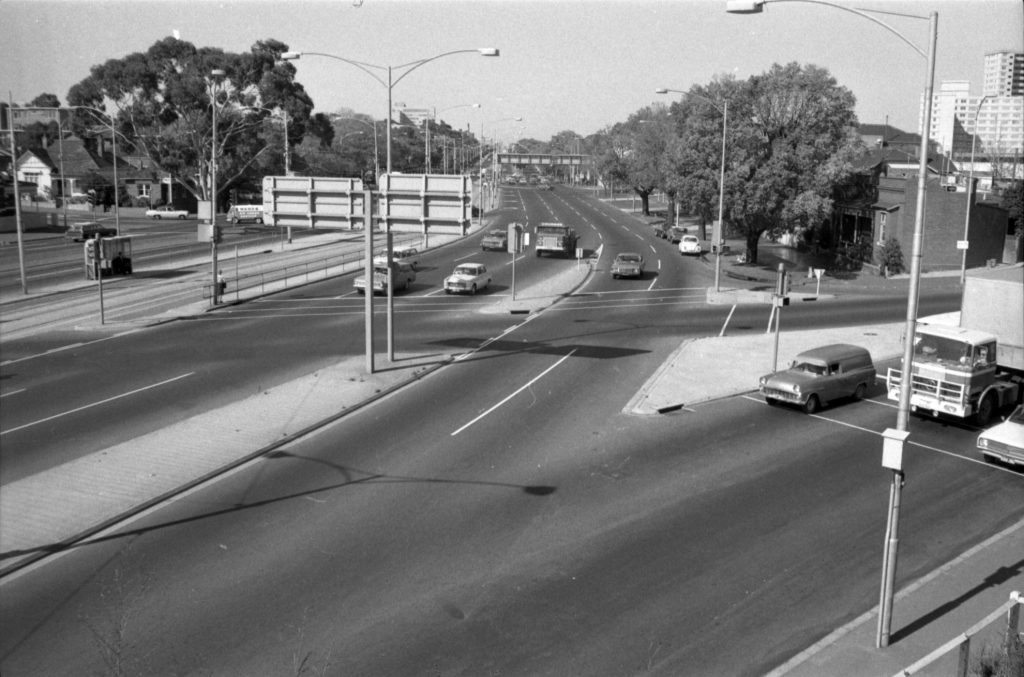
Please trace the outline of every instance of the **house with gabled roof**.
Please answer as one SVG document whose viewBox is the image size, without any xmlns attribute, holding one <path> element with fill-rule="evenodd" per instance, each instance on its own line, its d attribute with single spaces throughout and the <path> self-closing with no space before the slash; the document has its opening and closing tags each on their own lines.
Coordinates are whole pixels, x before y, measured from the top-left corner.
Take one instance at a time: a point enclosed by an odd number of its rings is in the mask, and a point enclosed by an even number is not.
<svg viewBox="0 0 1024 677">
<path fill-rule="evenodd" d="M 918 155 L 920 136 L 903 134 L 906 144 L 890 145 L 883 130 L 876 143 L 871 144 L 855 164 L 852 176 L 834 191 L 832 217 L 823 244 L 832 249 L 842 249 L 845 245 L 871 243 L 876 249 L 891 238 L 898 241 L 905 258 L 911 254 L 918 187 L 919 160 Z M 975 192 L 956 191 L 956 185 L 949 182 L 941 164 L 930 155 L 927 165 L 925 204 L 927 222 L 922 264 L 928 270 L 954 269 L 960 267 L 963 250 L 957 248 L 957 242 L 964 239 L 964 225 L 970 199 L 970 228 L 967 267 L 978 266 L 993 258 L 1001 261 L 1008 223 L 1007 212 Z M 861 138 L 870 139 L 874 136 L 869 126 L 861 126 Z"/>
<path fill-rule="evenodd" d="M 157 204 L 165 201 L 163 195 L 169 181 L 164 174 L 153 167 L 146 157 L 118 154 L 115 161 L 112 144 L 100 134 L 86 139 L 71 137 L 53 142 L 45 149 L 26 150 L 18 159 L 17 168 L 19 179 L 36 183 L 38 196 L 48 198 L 71 197 L 92 192 L 102 204 L 113 204 L 114 176 L 114 163 L 117 163 L 117 183 L 119 187 L 121 204 Z"/>
</svg>

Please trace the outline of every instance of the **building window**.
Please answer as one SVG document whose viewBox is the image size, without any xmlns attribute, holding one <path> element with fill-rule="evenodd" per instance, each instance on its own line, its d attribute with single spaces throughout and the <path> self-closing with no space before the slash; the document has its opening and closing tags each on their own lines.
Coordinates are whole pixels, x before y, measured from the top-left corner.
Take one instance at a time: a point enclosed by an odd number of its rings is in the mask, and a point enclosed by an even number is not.
<svg viewBox="0 0 1024 677">
<path fill-rule="evenodd" d="M 888 213 L 884 212 L 879 213 L 878 226 L 878 244 L 884 244 L 886 237 L 887 214 Z"/>
<path fill-rule="evenodd" d="M 149 198 L 151 195 L 151 184 L 147 183 L 141 183 L 137 185 L 138 196 L 144 198 Z"/>
</svg>

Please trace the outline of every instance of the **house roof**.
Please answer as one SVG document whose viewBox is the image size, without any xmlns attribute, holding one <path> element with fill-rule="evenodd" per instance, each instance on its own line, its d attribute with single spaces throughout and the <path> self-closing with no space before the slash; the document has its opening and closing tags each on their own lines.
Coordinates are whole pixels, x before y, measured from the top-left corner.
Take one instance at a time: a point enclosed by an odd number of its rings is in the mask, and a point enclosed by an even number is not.
<svg viewBox="0 0 1024 677">
<path fill-rule="evenodd" d="M 910 166 L 915 168 L 919 166 L 919 161 L 915 155 L 899 149 L 890 147 L 868 149 L 861 157 L 854 161 L 853 168 L 855 172 L 869 171 L 883 165 L 894 167 Z M 930 173 L 939 174 L 939 167 L 935 165 L 933 160 L 929 160 L 928 167 Z"/>
<path fill-rule="evenodd" d="M 108 179 L 113 179 L 114 159 L 112 153 L 108 152 L 101 155 L 93 150 L 89 144 L 77 137 L 69 137 L 60 142 L 54 141 L 47 149 L 34 149 L 27 151 L 19 158 L 18 163 L 22 163 L 27 155 L 31 154 L 47 165 L 55 173 L 59 175 L 62 169 L 61 160 L 63 156 L 63 172 L 66 177 L 80 177 L 96 174 Z M 117 161 L 118 181 L 131 178 L 155 178 L 155 173 L 151 170 L 142 170 L 126 161 L 124 157 L 119 155 Z"/>
</svg>

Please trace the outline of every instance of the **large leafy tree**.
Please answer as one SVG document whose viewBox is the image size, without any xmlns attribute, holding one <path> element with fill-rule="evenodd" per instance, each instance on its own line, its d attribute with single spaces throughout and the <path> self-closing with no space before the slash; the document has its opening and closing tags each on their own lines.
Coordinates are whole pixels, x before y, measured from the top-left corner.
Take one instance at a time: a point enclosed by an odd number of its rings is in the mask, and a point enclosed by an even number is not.
<svg viewBox="0 0 1024 677">
<path fill-rule="evenodd" d="M 839 85 L 825 69 L 791 63 L 784 66 L 776 64 L 767 72 L 722 90 L 729 94 L 725 217 L 745 238 L 748 261 L 756 264 L 759 239 L 766 233 L 773 235 L 802 228 L 817 228 L 828 218 L 832 204 L 830 197 L 833 187 L 849 173 L 860 146 L 852 92 Z M 711 161 L 710 144 L 703 165 L 709 167 L 716 164 L 721 151 L 717 148 Z"/>
<path fill-rule="evenodd" d="M 252 180 L 271 165 L 282 168 L 285 144 L 279 135 L 284 125 L 268 125 L 268 118 L 288 122 L 288 146 L 294 145 L 305 135 L 313 102 L 295 78 L 294 66 L 279 59 L 289 46 L 275 40 L 256 42 L 247 53 L 233 54 L 214 48 L 198 48 L 187 42 L 168 37 L 154 44 L 149 50 L 92 67 L 90 75 L 69 89 L 68 104 L 102 110 L 110 116 L 119 135 L 152 161 L 154 166 L 168 173 L 198 199 L 210 200 L 214 111 L 217 117 L 216 162 L 218 195 L 246 179 Z M 74 111 L 77 128 L 96 125 L 96 114 L 81 108 Z M 226 73 L 222 78 L 212 75 L 216 69 Z M 275 160 L 266 164 L 268 156 Z"/>
<path fill-rule="evenodd" d="M 667 123 L 668 110 L 661 105 L 645 107 L 632 114 L 625 122 L 617 123 L 608 132 L 608 140 L 601 155 L 595 159 L 600 172 L 610 179 L 628 184 L 641 200 L 643 214 L 650 215 L 649 200 L 651 193 L 659 187 L 664 188 L 664 156 L 666 149 L 666 134 L 670 132 Z"/>
</svg>

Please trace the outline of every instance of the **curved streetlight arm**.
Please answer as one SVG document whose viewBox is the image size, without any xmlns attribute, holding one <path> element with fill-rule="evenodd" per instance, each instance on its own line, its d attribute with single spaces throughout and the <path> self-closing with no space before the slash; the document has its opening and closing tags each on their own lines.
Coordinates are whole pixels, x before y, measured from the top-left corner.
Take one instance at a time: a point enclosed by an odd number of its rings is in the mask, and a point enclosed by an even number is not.
<svg viewBox="0 0 1024 677">
<path fill-rule="evenodd" d="M 916 51 L 924 58 L 928 58 L 927 53 L 892 26 L 865 11 L 831 2 L 827 0 L 730 0 L 727 4 L 727 12 L 741 14 L 759 13 L 763 11 L 763 6 L 770 2 L 801 2 L 828 6 L 855 14 L 871 21 L 887 29 Z M 929 17 L 916 15 L 880 11 L 876 12 L 925 20 Z"/>
<path fill-rule="evenodd" d="M 656 88 L 655 93 L 661 94 L 672 93 L 676 93 L 700 99 L 706 102 L 713 107 L 720 113 L 725 114 L 725 112 L 722 107 L 719 107 L 717 103 L 711 99 L 702 95 L 682 90 L 666 88 Z M 726 108 L 727 106 L 727 100 L 726 102 Z"/>
<path fill-rule="evenodd" d="M 369 75 L 377 81 L 384 87 L 388 87 L 388 82 L 369 69 L 389 70 L 387 66 L 383 66 L 357 61 L 343 57 L 327 53 L 317 52 L 283 52 L 281 58 L 285 60 L 297 60 L 304 55 L 326 57 L 347 63 L 361 70 Z"/>
<path fill-rule="evenodd" d="M 487 56 L 496 57 L 500 55 L 500 50 L 493 48 L 480 48 L 476 49 L 467 49 L 450 51 L 426 58 L 388 68 L 392 70 L 407 69 L 401 75 L 392 81 L 391 86 L 397 85 L 405 77 L 420 67 L 435 60 L 451 55 L 467 53 L 477 53 L 483 56 Z"/>
</svg>

